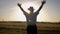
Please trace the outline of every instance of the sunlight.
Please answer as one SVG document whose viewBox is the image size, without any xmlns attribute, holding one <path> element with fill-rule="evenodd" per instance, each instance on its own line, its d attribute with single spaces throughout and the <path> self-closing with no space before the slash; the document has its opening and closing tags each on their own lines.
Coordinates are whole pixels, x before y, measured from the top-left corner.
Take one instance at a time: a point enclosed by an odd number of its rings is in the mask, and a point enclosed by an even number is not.
<svg viewBox="0 0 60 34">
<path fill-rule="evenodd" d="M 17 21 L 26 21 L 26 19 L 23 13 L 18 6 L 17 7 L 16 6 L 14 10 L 16 11 L 12 14 L 14 15 L 16 16 L 12 16 L 17 18 Z M 26 3 L 22 4 L 22 8 L 27 12 L 29 13 L 28 8 L 31 6 L 33 6 L 35 10 L 36 11 L 39 7 L 40 5 L 30 2 L 27 2 L 27 5 Z M 37 16 L 37 21 L 43 21 L 44 20 L 44 16 L 41 15 L 43 14 L 39 14 L 38 18 Z M 40 11 L 40 13 L 41 13 L 41 12 Z"/>
<path fill-rule="evenodd" d="M 15 18 L 14 20 L 19 21 L 25 21 L 25 15 L 24 17 L 23 13 L 18 6 L 16 7 L 14 8 L 16 9 L 13 9 L 14 11 L 12 15 L 14 19 Z"/>
<path fill-rule="evenodd" d="M 28 9 L 31 5 L 35 10 L 36 11 L 37 10 L 39 6 L 37 6 L 39 5 L 33 2 L 26 2 L 28 3 L 23 3 L 22 6 L 25 11 L 29 13 Z"/>
</svg>

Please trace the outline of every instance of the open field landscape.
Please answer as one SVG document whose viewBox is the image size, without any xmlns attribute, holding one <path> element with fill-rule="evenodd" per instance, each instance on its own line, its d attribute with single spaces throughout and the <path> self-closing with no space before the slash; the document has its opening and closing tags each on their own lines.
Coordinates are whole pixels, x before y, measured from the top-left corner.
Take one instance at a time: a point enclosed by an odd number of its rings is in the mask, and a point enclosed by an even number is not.
<svg viewBox="0 0 60 34">
<path fill-rule="evenodd" d="M 14 21 L 1 21 L 0 24 L 0 34 L 27 34 L 26 30 L 27 24 L 26 22 Z M 54 23 L 42 22 L 38 22 L 36 23 L 38 30 L 37 29 L 38 33 L 39 34 L 60 34 L 60 24 L 58 23 Z"/>
</svg>

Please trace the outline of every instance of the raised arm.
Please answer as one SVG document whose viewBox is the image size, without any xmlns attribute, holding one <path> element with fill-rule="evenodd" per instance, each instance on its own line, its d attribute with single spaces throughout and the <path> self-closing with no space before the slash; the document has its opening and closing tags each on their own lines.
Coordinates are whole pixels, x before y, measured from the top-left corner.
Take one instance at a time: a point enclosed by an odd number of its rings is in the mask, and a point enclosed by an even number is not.
<svg viewBox="0 0 60 34">
<path fill-rule="evenodd" d="M 25 15 L 28 13 L 26 12 L 25 12 L 23 8 L 22 9 L 21 4 L 17 3 L 19 4 L 17 4 Z"/>
<path fill-rule="evenodd" d="M 46 0 L 43 0 L 41 6 L 39 8 L 35 13 L 39 13 L 39 12 L 42 8 L 43 6 L 46 2 Z"/>
</svg>

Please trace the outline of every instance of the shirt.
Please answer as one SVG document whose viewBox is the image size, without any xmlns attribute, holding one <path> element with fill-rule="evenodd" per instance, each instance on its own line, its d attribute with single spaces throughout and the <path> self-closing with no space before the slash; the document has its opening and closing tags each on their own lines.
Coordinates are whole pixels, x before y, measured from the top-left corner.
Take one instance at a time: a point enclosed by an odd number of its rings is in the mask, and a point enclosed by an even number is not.
<svg viewBox="0 0 60 34">
<path fill-rule="evenodd" d="M 29 25 L 35 25 L 36 24 L 37 16 L 39 13 L 37 12 L 33 13 L 30 14 L 24 13 L 27 21 L 28 26 Z"/>
</svg>

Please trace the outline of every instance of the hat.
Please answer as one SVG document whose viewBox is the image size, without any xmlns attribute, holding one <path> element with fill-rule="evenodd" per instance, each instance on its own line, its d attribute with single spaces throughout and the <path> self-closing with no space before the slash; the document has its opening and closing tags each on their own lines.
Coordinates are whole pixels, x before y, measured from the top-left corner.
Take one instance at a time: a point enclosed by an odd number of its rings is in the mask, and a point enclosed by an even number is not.
<svg viewBox="0 0 60 34">
<path fill-rule="evenodd" d="M 33 9 L 35 8 L 31 7 L 29 8 L 28 9 L 28 10 L 32 9 L 35 10 Z"/>
</svg>

